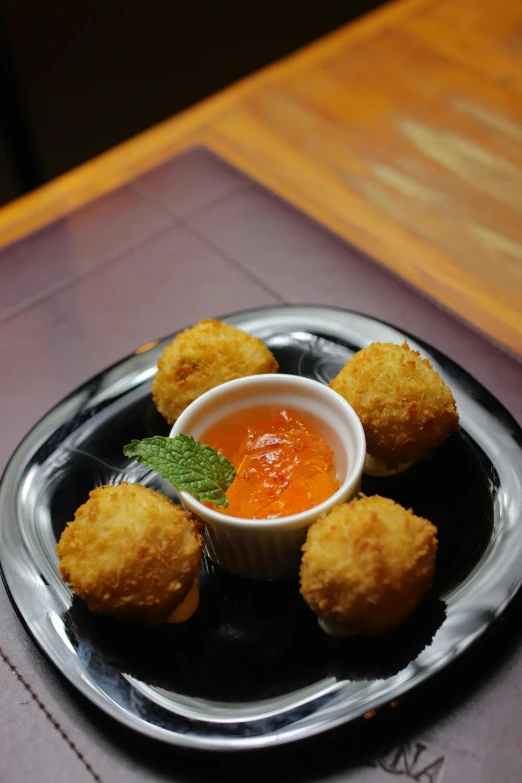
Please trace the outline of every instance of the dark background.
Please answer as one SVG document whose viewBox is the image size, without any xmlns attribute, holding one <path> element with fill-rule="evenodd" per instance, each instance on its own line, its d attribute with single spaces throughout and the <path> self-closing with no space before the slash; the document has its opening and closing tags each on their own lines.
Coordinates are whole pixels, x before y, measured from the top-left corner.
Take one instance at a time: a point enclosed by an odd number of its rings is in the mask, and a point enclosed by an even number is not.
<svg viewBox="0 0 522 783">
<path fill-rule="evenodd" d="M 219 0 L 212 2 L 151 0 L 139 2 L 123 0 L 1 0 L 0 13 L 0 205 L 49 180 L 198 101 L 242 77 L 287 54 L 380 4 L 377 0 L 304 0 L 292 4 L 292 11 L 285 2 L 257 6 L 235 3 L 234 10 Z"/>
</svg>

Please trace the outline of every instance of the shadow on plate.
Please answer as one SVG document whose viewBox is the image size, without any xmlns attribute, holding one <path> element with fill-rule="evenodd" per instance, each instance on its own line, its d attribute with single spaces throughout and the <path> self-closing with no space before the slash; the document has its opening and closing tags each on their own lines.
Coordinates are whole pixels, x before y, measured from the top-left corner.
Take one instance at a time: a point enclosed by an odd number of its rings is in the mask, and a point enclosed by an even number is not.
<svg viewBox="0 0 522 783">
<path fill-rule="evenodd" d="M 385 679 L 406 667 L 430 643 L 445 617 L 444 603 L 429 595 L 407 623 L 395 632 L 376 638 L 333 639 L 322 632 L 314 615 L 300 596 L 297 581 L 258 583 L 232 576 L 205 560 L 200 576 L 201 600 L 197 613 L 186 623 L 152 628 L 119 622 L 114 617 L 91 614 L 82 600 L 75 598 L 65 620 L 69 636 L 81 659 L 91 666 L 103 666 L 106 675 L 111 671 L 129 674 L 147 684 L 188 696 L 226 702 L 237 701 L 248 702 L 280 696 L 314 684 L 328 676 L 343 680 Z"/>
</svg>

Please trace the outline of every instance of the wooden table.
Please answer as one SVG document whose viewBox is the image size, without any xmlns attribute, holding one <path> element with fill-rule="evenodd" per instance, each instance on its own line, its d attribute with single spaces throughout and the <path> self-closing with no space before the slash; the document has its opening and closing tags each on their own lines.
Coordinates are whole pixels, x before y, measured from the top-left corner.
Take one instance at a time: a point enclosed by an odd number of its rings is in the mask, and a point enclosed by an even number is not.
<svg viewBox="0 0 522 783">
<path fill-rule="evenodd" d="M 522 4 L 517 0 L 404 0 L 388 5 L 110 151 L 0 210 L 0 246 L 6 245 L 128 181 L 185 148 L 204 144 L 507 346 L 522 355 Z"/>
</svg>

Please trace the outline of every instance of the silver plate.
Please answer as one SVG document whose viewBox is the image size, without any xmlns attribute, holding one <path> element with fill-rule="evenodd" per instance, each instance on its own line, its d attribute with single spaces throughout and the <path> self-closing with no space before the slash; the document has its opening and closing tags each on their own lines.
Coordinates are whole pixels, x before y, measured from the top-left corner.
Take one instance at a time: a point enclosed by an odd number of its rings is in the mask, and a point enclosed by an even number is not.
<svg viewBox="0 0 522 783">
<path fill-rule="evenodd" d="M 126 480 L 161 487 L 157 477 L 123 458 L 122 447 L 128 440 L 168 430 L 150 402 L 150 383 L 160 354 L 170 337 L 149 351 L 129 357 L 89 381 L 50 411 L 23 440 L 9 463 L 0 486 L 0 550 L 4 579 L 11 597 L 33 639 L 75 687 L 113 718 L 145 735 L 184 747 L 224 750 L 265 747 L 306 737 L 355 719 L 392 701 L 442 670 L 486 631 L 507 606 L 522 582 L 522 468 L 521 431 L 513 419 L 485 389 L 446 357 L 382 322 L 347 311 L 320 307 L 275 307 L 236 314 L 224 319 L 262 338 L 277 355 L 283 370 L 327 382 L 356 350 L 374 341 L 408 342 L 429 358 L 455 394 L 463 431 L 449 441 L 432 461 L 392 479 L 368 479 L 364 490 L 393 496 L 438 523 L 440 544 L 434 593 L 403 629 L 380 640 L 333 641 L 324 635 L 299 595 L 297 582 L 259 584 L 229 576 L 205 560 L 202 569 L 202 602 L 194 618 L 181 626 L 148 630 L 90 614 L 60 580 L 54 546 L 64 526 L 94 486 Z"/>
</svg>

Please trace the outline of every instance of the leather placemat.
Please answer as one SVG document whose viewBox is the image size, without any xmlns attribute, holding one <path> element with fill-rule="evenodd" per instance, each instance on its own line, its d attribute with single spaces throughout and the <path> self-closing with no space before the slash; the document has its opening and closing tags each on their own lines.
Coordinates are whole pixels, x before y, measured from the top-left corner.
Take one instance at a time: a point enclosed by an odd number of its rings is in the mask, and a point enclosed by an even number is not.
<svg viewBox="0 0 522 783">
<path fill-rule="evenodd" d="M 385 320 L 440 349 L 474 375 L 522 422 L 522 364 L 515 357 L 359 252 L 205 150 L 195 148 L 120 189 L 0 252 L 0 365 L 3 369 L 0 468 L 31 425 L 53 404 L 87 378 L 147 342 L 203 318 L 265 304 L 310 303 L 347 307 Z M 101 781 L 105 783 L 149 781 L 341 781 L 377 783 L 406 779 L 431 783 L 511 783 L 519 780 L 522 766 L 521 728 L 522 658 L 515 606 L 500 623 L 494 635 L 422 693 L 422 702 L 406 699 L 395 708 L 353 727 L 343 727 L 322 737 L 278 749 L 220 756 L 160 747 L 122 729 L 76 694 L 37 650 L 17 618 L 4 590 L 0 587 L 0 781 Z"/>
</svg>

